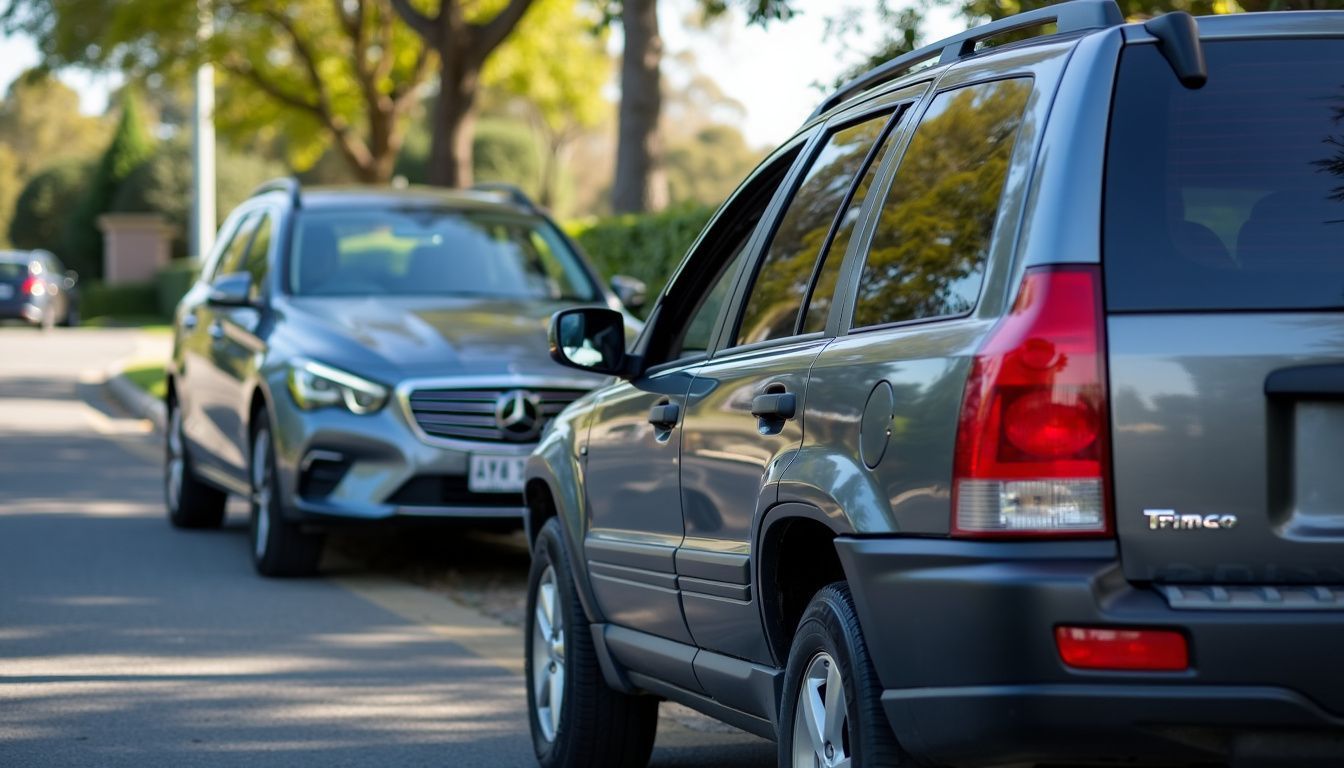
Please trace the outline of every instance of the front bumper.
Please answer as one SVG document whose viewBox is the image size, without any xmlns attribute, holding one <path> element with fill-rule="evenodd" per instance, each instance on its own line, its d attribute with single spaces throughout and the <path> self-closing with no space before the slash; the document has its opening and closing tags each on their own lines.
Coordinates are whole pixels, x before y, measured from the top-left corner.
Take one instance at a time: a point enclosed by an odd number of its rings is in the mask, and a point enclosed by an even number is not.
<svg viewBox="0 0 1344 768">
<path fill-rule="evenodd" d="M 525 509 L 522 493 L 471 493 L 466 482 L 471 454 L 526 457 L 532 445 L 482 443 L 479 449 L 462 450 L 427 444 L 415 435 L 395 401 L 373 414 L 357 415 L 338 407 L 306 411 L 299 408 L 283 387 L 272 400 L 274 429 L 284 506 L 290 519 L 329 524 L 396 519 L 475 519 L 522 520 Z"/>
<path fill-rule="evenodd" d="M 1038 761 L 1234 762 L 1239 765 L 1344 764 L 1344 665 L 1336 661 L 1344 640 L 1344 613 L 1337 611 L 1173 610 L 1158 591 L 1127 583 L 1119 568 L 1117 547 L 1113 542 L 991 543 L 924 539 L 840 538 L 837 544 L 881 685 L 884 710 L 902 746 L 924 761 L 971 766 Z M 1150 627 L 1182 630 L 1189 640 L 1192 668 L 1178 673 L 1105 672 L 1070 669 L 1058 657 L 1053 631 L 1058 625 Z"/>
</svg>

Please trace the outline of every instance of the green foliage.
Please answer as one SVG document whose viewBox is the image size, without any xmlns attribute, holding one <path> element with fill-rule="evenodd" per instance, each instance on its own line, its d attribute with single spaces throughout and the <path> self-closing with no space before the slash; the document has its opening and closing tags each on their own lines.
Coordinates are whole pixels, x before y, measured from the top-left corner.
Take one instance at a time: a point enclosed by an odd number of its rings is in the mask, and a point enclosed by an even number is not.
<svg viewBox="0 0 1344 768">
<path fill-rule="evenodd" d="M 214 33 L 205 45 L 198 40 L 198 3 L 179 0 L 5 0 L 2 20 L 7 32 L 22 31 L 35 39 L 46 65 L 122 70 L 135 78 L 151 75 L 181 83 L 202 60 L 218 64 L 217 120 L 222 137 L 279 142 L 295 167 L 307 167 L 331 145 L 364 181 L 385 179 L 390 173 L 403 130 L 402 124 L 431 70 L 432 59 L 420 37 L 401 22 L 388 0 L 286 0 L 206 0 L 214 22 Z"/>
<path fill-rule="evenodd" d="M 96 277 L 102 275 L 102 235 L 97 225 L 97 218 L 110 210 L 119 186 L 132 172 L 153 154 L 154 142 L 141 119 L 137 100 L 131 90 L 123 91 L 120 119 L 111 143 L 103 155 L 87 188 L 69 228 L 62 255 L 65 261 L 84 276 Z"/>
<path fill-rule="evenodd" d="M 761 153 L 749 147 L 740 130 L 733 126 L 719 124 L 706 126 L 689 137 L 677 137 L 669 140 L 664 162 L 669 186 L 669 196 L 674 204 L 716 205 L 722 202 L 760 161 Z"/>
<path fill-rule="evenodd" d="M 142 365 L 134 365 L 122 371 L 122 375 L 137 387 L 157 399 L 162 400 L 167 395 L 167 385 L 164 366 L 160 363 L 147 363 Z"/>
<path fill-rule="evenodd" d="M 105 147 L 108 137 L 108 126 L 102 119 L 81 115 L 78 94 L 47 72 L 35 69 L 22 73 L 10 86 L 4 100 L 0 102 L 0 142 L 12 151 L 17 164 L 14 171 L 20 179 L 27 180 L 43 168 L 67 159 L 83 159 L 93 156 Z"/>
<path fill-rule="evenodd" d="M 134 169 L 119 186 L 108 210 L 115 212 L 140 213 L 159 213 L 174 227 L 173 256 L 186 256 L 186 238 L 192 206 L 193 189 L 191 147 L 186 140 L 166 143 L 150 158 Z M 261 182 L 286 174 L 283 166 L 255 155 L 222 149 L 218 151 L 216 187 L 217 215 L 219 220 L 248 197 Z"/>
<path fill-rule="evenodd" d="M 476 182 L 504 182 L 516 185 L 535 198 L 539 195 L 541 152 L 536 137 L 525 122 L 515 119 L 491 117 L 478 121 L 473 140 L 473 175 Z M 396 172 L 413 184 L 428 183 L 431 177 L 428 166 L 430 150 L 428 136 L 424 136 L 408 143 L 397 163 Z"/>
<path fill-rule="evenodd" d="M 163 317 L 171 317 L 177 305 L 194 283 L 200 273 L 200 265 L 196 260 L 179 259 L 171 262 L 157 273 L 154 282 L 156 297 L 157 314 Z"/>
<path fill-rule="evenodd" d="M 18 171 L 19 162 L 8 146 L 0 143 L 0 247 L 7 247 L 9 243 L 9 231 L 15 208 L 15 203 L 22 189 L 22 178 Z"/>
<path fill-rule="evenodd" d="M 653 214 L 631 214 L 603 219 L 593 222 L 570 224 L 567 229 L 585 251 L 599 271 L 608 278 L 620 274 L 636 277 L 648 285 L 650 297 L 657 296 L 694 241 L 705 227 L 714 210 L 710 208 L 697 206 L 676 208 Z"/>
<path fill-rule="evenodd" d="M 159 315 L 158 294 L 154 283 L 115 285 L 108 285 L 98 281 L 88 281 L 81 284 L 81 310 L 83 317 L 90 319 L 100 317 L 142 317 Z"/>
<path fill-rule="evenodd" d="M 14 247 L 24 249 L 46 249 L 54 252 L 72 268 L 79 269 L 79 265 L 70 261 L 62 251 L 63 242 L 70 228 L 75 210 L 83 197 L 92 174 L 91 163 L 79 161 L 65 161 L 37 174 L 24 186 L 14 206 L 14 217 L 9 224 L 8 238 Z"/>
</svg>

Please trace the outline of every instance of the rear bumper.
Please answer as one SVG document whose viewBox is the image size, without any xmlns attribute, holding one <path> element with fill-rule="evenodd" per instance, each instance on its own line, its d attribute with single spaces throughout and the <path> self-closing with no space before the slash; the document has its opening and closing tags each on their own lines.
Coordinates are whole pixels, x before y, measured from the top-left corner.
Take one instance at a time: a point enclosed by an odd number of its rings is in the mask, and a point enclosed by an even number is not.
<svg viewBox="0 0 1344 768">
<path fill-rule="evenodd" d="M 883 706 L 903 747 L 930 762 L 974 765 L 1018 761 L 1134 760 L 1141 762 L 1237 761 L 1241 764 L 1281 765 L 1301 761 L 1344 766 L 1344 664 L 1337 661 L 1344 644 L 1344 611 L 1173 611 L 1157 591 L 1129 584 L 1120 572 L 1116 547 L 1112 542 L 990 543 L 942 540 L 841 538 L 837 543 L 883 691 Z M 1059 658 L 1053 636 L 1056 625 L 1131 626 L 1177 629 L 1189 638 L 1193 668 L 1177 673 L 1095 672 L 1067 668 Z"/>
</svg>

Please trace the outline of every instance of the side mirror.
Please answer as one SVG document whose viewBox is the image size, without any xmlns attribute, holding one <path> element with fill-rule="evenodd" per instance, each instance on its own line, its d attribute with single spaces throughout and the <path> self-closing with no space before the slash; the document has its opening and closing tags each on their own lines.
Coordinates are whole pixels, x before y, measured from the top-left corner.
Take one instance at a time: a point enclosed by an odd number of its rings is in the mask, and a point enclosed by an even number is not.
<svg viewBox="0 0 1344 768">
<path fill-rule="evenodd" d="M 63 287 L 68 290 L 73 288 L 77 284 L 79 277 L 77 273 L 73 270 L 67 270 L 64 274 L 64 278 L 62 282 Z"/>
<path fill-rule="evenodd" d="M 646 304 L 647 298 L 647 286 L 642 280 L 623 275 L 616 275 L 611 279 L 610 284 L 612 289 L 625 307 L 631 310 L 638 310 Z"/>
<path fill-rule="evenodd" d="M 566 366 L 592 372 L 620 376 L 625 369 L 626 357 L 624 316 L 619 312 L 605 308 L 579 308 L 560 311 L 553 316 L 549 328 L 550 355 L 556 362 Z"/>
<path fill-rule="evenodd" d="M 252 282 L 252 274 L 245 272 L 227 274 L 216 278 L 210 287 L 207 297 L 207 304 L 216 307 L 252 307 L 253 303 L 250 297 Z"/>
</svg>

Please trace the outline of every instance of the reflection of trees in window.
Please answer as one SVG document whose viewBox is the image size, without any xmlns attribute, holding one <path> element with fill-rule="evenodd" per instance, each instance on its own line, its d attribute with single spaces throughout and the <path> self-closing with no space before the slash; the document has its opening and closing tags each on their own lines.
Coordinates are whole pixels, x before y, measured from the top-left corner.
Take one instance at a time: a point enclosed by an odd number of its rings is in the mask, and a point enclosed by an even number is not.
<svg viewBox="0 0 1344 768">
<path fill-rule="evenodd" d="M 974 307 L 983 277 L 983 269 L 1016 135 L 1031 88 L 1031 80 L 1015 79 L 971 86 L 940 94 L 929 108 L 911 142 L 886 200 L 859 286 L 854 325 L 860 327 L 915 319 L 964 314 Z"/>
<path fill-rule="evenodd" d="M 845 196 L 889 117 L 883 116 L 832 133 L 806 174 L 778 227 L 752 289 L 739 331 L 737 344 L 746 344 L 793 335 L 801 304 L 819 254 Z"/>
<path fill-rule="evenodd" d="M 1315 164 L 1325 172 L 1344 179 L 1344 134 L 1327 136 L 1324 141 L 1334 154 L 1330 157 L 1315 162 Z M 1335 101 L 1341 105 L 1331 107 L 1332 115 L 1332 122 L 1337 126 L 1344 128 L 1344 86 L 1341 86 L 1341 96 L 1335 97 Z M 1344 203 L 1344 184 L 1332 188 L 1329 198 Z"/>
</svg>

